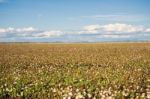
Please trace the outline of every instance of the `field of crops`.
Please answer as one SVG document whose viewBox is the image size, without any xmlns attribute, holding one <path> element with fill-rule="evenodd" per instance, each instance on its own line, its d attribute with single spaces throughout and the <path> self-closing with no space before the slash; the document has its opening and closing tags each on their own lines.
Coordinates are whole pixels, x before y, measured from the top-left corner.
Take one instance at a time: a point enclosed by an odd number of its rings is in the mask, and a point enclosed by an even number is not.
<svg viewBox="0 0 150 99">
<path fill-rule="evenodd" d="M 43 99 L 103 99 L 140 99 L 150 98 L 150 43 L 103 43 L 81 44 L 46 44 L 22 43 L 2 44 L 1 42 L 0 47 L 0 98 L 5 98 L 9 99 L 14 98 L 18 99 L 22 98 Z"/>
</svg>

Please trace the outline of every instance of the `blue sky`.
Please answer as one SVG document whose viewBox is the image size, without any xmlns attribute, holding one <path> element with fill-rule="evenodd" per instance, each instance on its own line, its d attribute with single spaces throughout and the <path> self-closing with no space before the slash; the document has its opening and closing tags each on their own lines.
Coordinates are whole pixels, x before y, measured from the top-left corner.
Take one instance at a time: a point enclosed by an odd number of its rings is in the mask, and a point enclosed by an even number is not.
<svg viewBox="0 0 150 99">
<path fill-rule="evenodd" d="M 86 41 L 90 42 L 109 41 L 150 41 L 150 12 L 149 14 L 150 6 L 150 0 L 0 0 L 0 41 L 3 42 L 35 42 L 53 42 L 57 41 L 70 42 L 77 42 Z"/>
</svg>

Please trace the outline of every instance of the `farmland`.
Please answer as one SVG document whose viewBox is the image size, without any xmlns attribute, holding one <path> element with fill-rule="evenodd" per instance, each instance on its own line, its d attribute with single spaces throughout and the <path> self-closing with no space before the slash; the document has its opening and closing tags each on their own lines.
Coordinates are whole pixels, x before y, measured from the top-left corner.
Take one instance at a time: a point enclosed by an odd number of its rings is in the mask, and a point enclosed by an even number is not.
<svg viewBox="0 0 150 99">
<path fill-rule="evenodd" d="M 141 99 L 150 98 L 150 43 L 107 43 L 73 44 L 53 44 L 43 43 L 39 44 L 29 43 L 22 43 L 2 44 L 1 42 L 0 47 L 0 98 L 8 98 L 6 99 L 17 98 L 15 99 L 21 98 L 46 99 L 44 98 L 55 99 L 103 99 L 126 99 L 130 98 L 135 99 Z"/>
</svg>

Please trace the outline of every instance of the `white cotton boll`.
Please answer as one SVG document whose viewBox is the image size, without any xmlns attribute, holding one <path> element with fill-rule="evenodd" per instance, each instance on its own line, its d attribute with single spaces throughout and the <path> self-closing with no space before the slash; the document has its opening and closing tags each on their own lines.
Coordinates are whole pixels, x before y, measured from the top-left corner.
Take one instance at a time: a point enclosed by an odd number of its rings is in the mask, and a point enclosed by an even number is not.
<svg viewBox="0 0 150 99">
<path fill-rule="evenodd" d="M 150 99 L 150 92 L 147 92 L 147 99 Z"/>
<path fill-rule="evenodd" d="M 92 95 L 90 94 L 88 94 L 88 98 L 92 98 Z"/>
<path fill-rule="evenodd" d="M 82 94 L 81 93 L 77 94 L 77 95 L 75 99 L 83 99 L 84 98 Z"/>
</svg>

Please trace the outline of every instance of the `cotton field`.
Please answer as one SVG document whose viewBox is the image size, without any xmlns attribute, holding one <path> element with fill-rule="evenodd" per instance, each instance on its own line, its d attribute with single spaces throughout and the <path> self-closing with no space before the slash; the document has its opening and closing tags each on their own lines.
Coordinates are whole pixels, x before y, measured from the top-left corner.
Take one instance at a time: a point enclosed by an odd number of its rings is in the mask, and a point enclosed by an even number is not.
<svg viewBox="0 0 150 99">
<path fill-rule="evenodd" d="M 95 43 L 85 44 L 81 43 L 73 44 L 61 44 L 43 43 L 39 44 L 33 43 L 7 43 L 5 44 L 1 43 L 0 46 L 0 98 L 3 99 L 7 98 L 8 99 L 57 99 L 146 99 L 150 99 L 150 43 Z"/>
</svg>

